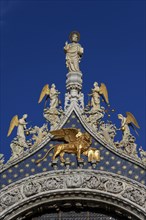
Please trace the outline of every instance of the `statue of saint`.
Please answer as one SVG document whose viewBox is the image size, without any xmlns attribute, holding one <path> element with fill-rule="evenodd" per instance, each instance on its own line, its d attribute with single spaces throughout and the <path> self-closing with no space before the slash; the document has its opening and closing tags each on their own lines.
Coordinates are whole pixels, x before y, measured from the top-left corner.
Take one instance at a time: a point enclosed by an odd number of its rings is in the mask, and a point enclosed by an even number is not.
<svg viewBox="0 0 146 220">
<path fill-rule="evenodd" d="M 79 64 L 82 56 L 83 54 L 83 49 L 79 43 L 78 42 L 80 38 L 80 34 L 78 32 L 74 31 L 75 32 L 71 32 L 69 37 L 71 42 L 73 42 L 68 44 L 68 42 L 65 43 L 64 50 L 66 54 L 66 67 L 68 68 L 69 72 L 81 72 L 79 68 Z"/>
</svg>

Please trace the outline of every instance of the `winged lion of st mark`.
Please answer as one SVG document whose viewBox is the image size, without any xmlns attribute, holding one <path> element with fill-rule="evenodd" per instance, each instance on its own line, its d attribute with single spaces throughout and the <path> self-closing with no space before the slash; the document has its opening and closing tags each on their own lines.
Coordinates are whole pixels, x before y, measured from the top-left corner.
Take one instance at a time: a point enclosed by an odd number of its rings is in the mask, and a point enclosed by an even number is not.
<svg viewBox="0 0 146 220">
<path fill-rule="evenodd" d="M 61 143 L 57 144 L 50 148 L 42 158 L 36 161 L 36 163 L 39 163 L 46 158 L 49 153 L 53 148 L 54 150 L 52 160 L 55 160 L 57 156 L 61 156 L 60 157 L 61 162 L 65 162 L 64 155 L 66 153 L 70 154 L 74 154 L 77 156 L 77 160 L 79 161 L 84 160 L 81 158 L 81 154 L 82 154 L 88 157 L 88 161 L 90 161 L 95 160 L 96 162 L 100 160 L 99 150 L 98 150 L 95 148 L 90 147 L 90 146 L 92 143 L 92 139 L 90 135 L 86 132 L 82 132 L 75 128 L 63 128 L 63 129 L 52 131 L 49 132 L 53 135 L 53 140 L 62 141 L 65 143 Z"/>
</svg>

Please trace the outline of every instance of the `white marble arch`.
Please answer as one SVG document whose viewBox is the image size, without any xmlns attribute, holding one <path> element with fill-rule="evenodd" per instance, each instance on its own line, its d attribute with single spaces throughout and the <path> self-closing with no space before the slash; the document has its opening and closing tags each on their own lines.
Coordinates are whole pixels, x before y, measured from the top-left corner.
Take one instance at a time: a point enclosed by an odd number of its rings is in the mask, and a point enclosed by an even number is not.
<svg viewBox="0 0 146 220">
<path fill-rule="evenodd" d="M 5 220 L 16 220 L 25 219 L 34 212 L 41 207 L 47 205 L 47 207 L 56 207 L 60 204 L 71 203 L 73 202 L 78 204 L 79 203 L 84 206 L 85 205 L 93 207 L 93 203 L 95 207 L 103 206 L 101 205 L 104 204 L 104 207 L 110 207 L 117 212 L 125 213 L 129 218 L 137 220 L 144 220 L 146 211 L 146 187 L 143 185 L 135 181 L 119 175 L 103 171 L 99 171 L 83 169 L 69 170 L 71 169 L 64 169 L 66 170 L 52 171 L 48 172 L 34 175 L 20 180 L 6 187 L 1 191 L 0 200 L 0 219 Z"/>
</svg>

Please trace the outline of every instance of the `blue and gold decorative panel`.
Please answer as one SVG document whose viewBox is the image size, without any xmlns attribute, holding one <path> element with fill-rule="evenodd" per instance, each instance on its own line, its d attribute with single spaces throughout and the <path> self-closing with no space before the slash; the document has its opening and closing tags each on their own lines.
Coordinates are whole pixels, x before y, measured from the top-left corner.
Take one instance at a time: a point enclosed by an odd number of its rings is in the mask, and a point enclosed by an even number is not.
<svg viewBox="0 0 146 220">
<path fill-rule="evenodd" d="M 145 178 L 145 170 L 141 167 L 131 162 L 126 159 L 122 158 L 105 147 L 99 143 L 93 138 L 92 139 L 92 146 L 90 146 L 95 148 L 95 147 L 100 150 L 101 160 L 94 168 L 90 165 L 92 164 L 88 162 L 87 157 L 86 157 L 82 155 L 80 156 L 84 159 L 84 163 L 83 168 L 86 169 L 92 169 L 103 170 L 111 173 L 115 173 L 129 178 L 139 182 L 143 184 L 145 184 L 146 179 Z M 1 186 L 2 188 L 14 182 L 29 176 L 48 171 L 55 170 L 52 166 L 52 162 L 53 150 L 51 151 L 50 152 L 48 156 L 41 162 L 37 164 L 36 163 L 37 160 L 43 157 L 49 148 L 58 143 L 57 141 L 51 141 L 41 149 L 34 154 L 25 159 L 17 164 L 3 171 L 0 178 L 1 180 Z M 85 132 L 85 130 L 75 113 L 73 112 L 63 127 L 66 128 L 77 128 L 81 130 L 83 132 Z M 70 162 L 70 169 L 76 169 L 77 167 L 77 163 L 76 156 L 72 154 L 67 154 L 63 157 L 67 158 Z M 64 163 L 61 163 L 59 158 L 58 156 L 58 160 L 57 169 L 64 169 Z"/>
</svg>

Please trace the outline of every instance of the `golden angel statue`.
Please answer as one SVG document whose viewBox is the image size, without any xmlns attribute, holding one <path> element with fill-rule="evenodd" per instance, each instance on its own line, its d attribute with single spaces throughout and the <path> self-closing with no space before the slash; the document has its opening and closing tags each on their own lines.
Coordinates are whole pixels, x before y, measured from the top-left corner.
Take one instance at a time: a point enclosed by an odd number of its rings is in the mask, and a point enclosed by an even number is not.
<svg viewBox="0 0 146 220">
<path fill-rule="evenodd" d="M 72 31 L 74 32 L 71 32 L 69 37 L 71 42 L 71 43 L 68 44 L 68 42 L 65 43 L 64 50 L 66 54 L 66 67 L 68 68 L 69 72 L 80 72 L 79 65 L 81 58 L 83 54 L 83 49 L 79 43 L 78 42 L 80 38 L 80 34 L 76 31 Z"/>
<path fill-rule="evenodd" d="M 134 126 L 136 126 L 138 128 L 140 128 L 137 121 L 132 113 L 128 112 L 126 112 L 126 116 L 125 118 L 122 114 L 118 114 L 118 117 L 121 121 L 121 129 L 123 134 L 123 138 L 124 142 L 128 137 L 130 135 L 131 135 L 129 127 L 131 125 L 137 134 L 135 127 Z"/>
<path fill-rule="evenodd" d="M 46 95 L 45 107 L 46 107 L 46 103 L 48 98 L 50 98 L 50 109 L 55 109 L 59 104 L 59 102 L 58 95 L 61 93 L 57 91 L 59 90 L 56 90 L 56 88 L 55 84 L 52 84 L 50 89 L 48 84 L 46 84 L 43 88 L 40 95 L 38 103 L 40 103 Z"/>
<path fill-rule="evenodd" d="M 92 93 L 89 95 L 92 96 L 91 101 L 92 110 L 94 111 L 99 110 L 100 112 L 101 108 L 100 106 L 100 102 L 101 94 L 104 98 L 105 101 L 109 106 L 108 93 L 107 89 L 104 83 L 103 84 L 102 82 L 100 87 L 97 82 L 94 82 L 94 88 L 92 89 Z"/>
<path fill-rule="evenodd" d="M 44 157 L 37 161 L 35 162 L 38 163 L 45 159 L 46 157 L 53 148 L 54 150 L 54 152 L 52 160 L 55 160 L 58 155 L 60 155 L 60 158 L 61 162 L 65 162 L 65 160 L 63 157 L 65 153 L 72 153 L 77 155 L 77 159 L 79 160 L 83 160 L 81 158 L 81 154 L 89 149 L 90 146 L 92 142 L 92 139 L 90 135 L 86 132 L 82 133 L 82 132 L 75 128 L 63 128 L 63 129 L 51 131 L 49 132 L 54 136 L 53 139 L 55 140 L 64 141 L 64 143 L 58 144 L 54 146 L 48 150 Z"/>
</svg>

